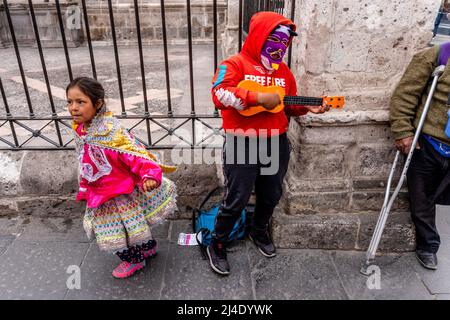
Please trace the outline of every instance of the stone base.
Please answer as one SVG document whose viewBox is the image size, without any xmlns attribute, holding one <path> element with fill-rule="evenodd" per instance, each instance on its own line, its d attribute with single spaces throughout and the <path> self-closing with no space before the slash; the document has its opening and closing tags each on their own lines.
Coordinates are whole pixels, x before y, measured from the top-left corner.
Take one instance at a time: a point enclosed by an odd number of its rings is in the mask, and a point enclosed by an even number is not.
<svg viewBox="0 0 450 320">
<path fill-rule="evenodd" d="M 343 213 L 330 215 L 303 215 L 294 217 L 285 215 L 279 211 L 274 217 L 272 227 L 272 233 L 274 241 L 278 248 L 312 249 L 367 250 L 375 228 L 379 213 L 375 212 L 360 214 Z M 392 213 L 388 218 L 379 247 L 378 251 L 393 251 L 397 252 L 410 251 L 414 250 L 415 246 L 415 236 L 414 227 L 411 221 L 408 213 Z"/>
</svg>

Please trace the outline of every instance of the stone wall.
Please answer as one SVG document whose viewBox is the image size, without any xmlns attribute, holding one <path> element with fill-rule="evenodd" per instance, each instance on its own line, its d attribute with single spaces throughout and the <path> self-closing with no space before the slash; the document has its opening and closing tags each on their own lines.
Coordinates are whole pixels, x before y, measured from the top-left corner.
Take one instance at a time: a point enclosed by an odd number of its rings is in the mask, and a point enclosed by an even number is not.
<svg viewBox="0 0 450 320">
<path fill-rule="evenodd" d="M 47 47 L 62 47 L 62 38 L 55 4 L 49 2 L 35 1 L 33 6 L 42 46 Z M 20 0 L 21 1 L 9 1 L 8 5 L 15 34 L 18 43 L 22 46 L 36 46 L 35 35 L 29 9 L 28 2 Z M 68 46 L 71 47 L 78 46 L 83 38 L 81 25 L 78 29 L 67 25 L 71 20 L 66 17 L 73 14 L 70 8 L 78 7 L 78 1 L 61 1 L 60 5 L 63 18 L 63 22 L 65 26 L 65 35 Z M 3 47 L 12 45 L 12 39 L 6 14 L 2 3 L 0 7 L 0 47 Z"/>
<path fill-rule="evenodd" d="M 332 95 L 344 95 L 347 102 L 343 111 L 334 110 L 326 115 L 310 115 L 291 121 L 289 134 L 293 147 L 290 166 L 285 183 L 286 191 L 281 210 L 275 218 L 274 235 L 281 247 L 295 248 L 366 249 L 382 205 L 385 185 L 395 152 L 388 122 L 388 108 L 389 98 L 413 54 L 427 47 L 432 35 L 434 16 L 440 4 L 440 0 L 407 1 L 330 0 L 322 2 L 306 1 L 296 1 L 295 21 L 299 26 L 299 36 L 293 43 L 292 70 L 297 79 L 300 94 L 309 96 Z M 414 246 L 414 233 L 409 214 L 407 191 L 403 189 L 395 203 L 379 248 L 386 250 L 411 250 Z"/>
<path fill-rule="evenodd" d="M 113 1 L 113 8 L 116 36 L 119 45 L 136 44 L 137 38 L 134 2 L 129 0 Z M 99 43 L 112 44 L 112 39 L 108 2 L 104 0 L 86 0 L 91 40 Z M 141 36 L 144 44 L 162 43 L 162 23 L 160 1 L 156 0 L 138 2 L 140 18 Z M 211 43 L 213 39 L 213 10 L 212 1 L 191 0 L 191 9 L 192 37 L 194 43 Z M 188 37 L 186 0 L 165 1 L 165 10 L 167 37 L 170 44 L 186 43 Z M 62 46 L 60 31 L 54 2 L 42 2 L 34 1 L 34 6 L 43 46 Z M 71 45 L 79 45 L 86 37 L 81 5 L 81 1 L 61 1 L 61 9 L 65 26 L 66 37 Z M 17 39 L 20 45 L 29 46 L 35 44 L 34 35 L 27 1 L 21 0 L 9 1 L 9 6 Z M 11 41 L 5 13 L 1 4 L 0 7 L 0 26 L 2 26 L 0 33 L 0 46 L 11 45 Z M 224 26 L 227 2 L 218 0 L 217 9 L 218 36 L 224 31 Z"/>
</svg>

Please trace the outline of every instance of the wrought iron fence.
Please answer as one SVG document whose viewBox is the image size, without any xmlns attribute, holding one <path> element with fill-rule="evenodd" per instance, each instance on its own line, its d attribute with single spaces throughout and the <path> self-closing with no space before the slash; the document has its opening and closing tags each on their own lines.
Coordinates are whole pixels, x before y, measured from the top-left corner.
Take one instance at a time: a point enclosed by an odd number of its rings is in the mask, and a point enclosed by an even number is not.
<svg viewBox="0 0 450 320">
<path fill-rule="evenodd" d="M 223 135 L 220 125 L 220 116 L 211 104 L 210 113 L 201 113 L 197 112 L 196 90 L 205 90 L 209 92 L 209 88 L 195 88 L 194 78 L 191 0 L 186 0 L 189 98 L 190 112 L 174 113 L 171 85 L 167 26 L 166 17 L 166 4 L 164 0 L 160 0 L 161 30 L 165 79 L 166 108 L 164 112 L 154 112 L 148 103 L 146 75 L 141 28 L 140 2 L 134 0 L 132 6 L 134 11 L 137 43 L 139 59 L 140 80 L 142 85 L 143 103 L 143 112 L 137 113 L 126 109 L 123 84 L 130 80 L 122 76 L 121 69 L 121 61 L 117 39 L 115 17 L 112 0 L 107 1 L 115 70 L 117 78 L 120 112 L 116 112 L 117 118 L 129 120 L 128 127 L 148 149 L 169 149 L 180 146 L 186 148 L 220 148 L 221 144 L 207 142 Z M 11 41 L 20 75 L 17 79 L 23 87 L 27 115 L 18 115 L 11 109 L 8 99 L 8 94 L 0 75 L 0 88 L 4 110 L 0 115 L 0 150 L 61 150 L 74 148 L 69 115 L 61 115 L 54 103 L 54 87 L 51 85 L 38 25 L 32 0 L 28 0 L 28 9 L 43 75 L 48 103 L 48 115 L 36 114 L 30 97 L 29 80 L 26 74 L 10 10 L 9 0 L 2 0 Z M 284 6 L 284 1 L 267 0 L 263 1 L 247 1 L 239 0 L 239 49 L 241 49 L 243 29 L 252 13 L 262 10 L 273 10 L 281 13 Z M 81 0 L 82 19 L 89 57 L 90 70 L 92 77 L 97 79 L 99 75 L 97 67 L 88 15 L 89 8 L 86 4 L 86 0 Z M 64 52 L 68 80 L 72 80 L 74 75 L 63 17 L 60 1 L 54 0 L 62 47 Z M 216 70 L 219 58 L 218 41 L 218 0 L 211 0 L 213 25 L 212 35 L 213 49 L 213 64 L 211 74 Z M 207 132 L 200 136 L 195 135 L 198 127 L 203 127 Z M 166 142 L 170 137 L 177 138 L 180 143 Z M 186 131 L 186 127 L 189 128 L 190 137 L 185 136 Z M 291 11 L 294 12 L 295 0 Z M 18 136 L 18 129 L 23 133 Z M 153 136 L 154 131 L 159 136 Z"/>
<path fill-rule="evenodd" d="M 244 6 L 243 28 L 244 32 L 249 33 L 249 26 L 250 20 L 253 14 L 260 11 L 273 11 L 278 13 L 283 14 L 285 7 L 285 0 L 256 0 L 252 1 L 245 1 Z"/>
</svg>

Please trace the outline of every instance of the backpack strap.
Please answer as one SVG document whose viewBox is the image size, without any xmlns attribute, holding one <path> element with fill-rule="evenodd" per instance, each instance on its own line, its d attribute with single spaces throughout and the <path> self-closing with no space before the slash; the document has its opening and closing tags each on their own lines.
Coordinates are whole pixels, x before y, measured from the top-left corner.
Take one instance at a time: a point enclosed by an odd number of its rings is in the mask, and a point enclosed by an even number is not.
<svg viewBox="0 0 450 320">
<path fill-rule="evenodd" d="M 199 211 L 202 210 L 203 207 L 215 192 L 221 188 L 222 187 L 218 186 L 217 187 L 210 191 L 206 197 L 204 199 L 198 209 Z"/>
<path fill-rule="evenodd" d="M 196 233 L 196 239 L 202 255 L 203 260 L 207 260 L 206 246 L 202 244 L 199 240 L 199 234 L 202 234 L 202 239 L 206 237 L 211 232 L 207 229 L 203 228 Z"/>
<path fill-rule="evenodd" d="M 221 188 L 222 187 L 218 186 L 217 187 L 210 191 L 207 195 L 203 200 L 198 208 L 193 208 L 192 219 L 192 224 L 194 232 L 195 232 L 196 228 L 196 221 L 198 214 L 202 209 L 203 207 L 215 192 Z"/>
</svg>

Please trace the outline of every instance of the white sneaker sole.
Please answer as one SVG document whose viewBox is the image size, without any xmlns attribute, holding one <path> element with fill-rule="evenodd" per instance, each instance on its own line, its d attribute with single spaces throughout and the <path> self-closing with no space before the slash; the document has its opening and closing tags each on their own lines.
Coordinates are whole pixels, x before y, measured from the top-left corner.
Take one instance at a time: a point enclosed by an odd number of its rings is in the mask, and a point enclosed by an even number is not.
<svg viewBox="0 0 450 320">
<path fill-rule="evenodd" d="M 208 245 L 207 249 L 206 249 L 209 260 L 210 265 L 213 270 L 217 273 L 223 275 L 229 275 L 230 273 L 231 272 L 222 271 L 215 267 L 213 263 L 212 264 L 212 259 L 209 251 L 209 247 Z"/>
</svg>

